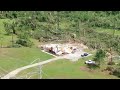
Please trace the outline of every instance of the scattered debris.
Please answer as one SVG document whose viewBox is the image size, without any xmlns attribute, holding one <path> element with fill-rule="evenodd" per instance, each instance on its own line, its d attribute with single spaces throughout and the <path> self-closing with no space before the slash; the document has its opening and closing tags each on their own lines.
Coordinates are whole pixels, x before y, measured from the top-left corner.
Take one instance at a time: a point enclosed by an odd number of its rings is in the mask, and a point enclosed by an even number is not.
<svg viewBox="0 0 120 90">
<path fill-rule="evenodd" d="M 50 53 L 57 56 L 64 56 L 64 58 L 74 61 L 77 61 L 79 58 L 92 55 L 93 54 L 89 54 L 83 51 L 83 49 L 86 49 L 85 47 L 88 47 L 86 46 L 82 44 L 75 44 L 77 43 L 73 44 L 67 43 L 69 44 L 48 44 L 39 46 L 40 48 L 46 52 Z M 82 47 L 84 46 L 84 48 Z"/>
<path fill-rule="evenodd" d="M 63 55 L 72 53 L 76 53 L 75 52 L 77 48 L 69 44 L 63 44 L 65 45 L 59 44 L 49 44 L 41 46 L 41 50 L 42 49 L 53 54 L 58 55 Z"/>
</svg>

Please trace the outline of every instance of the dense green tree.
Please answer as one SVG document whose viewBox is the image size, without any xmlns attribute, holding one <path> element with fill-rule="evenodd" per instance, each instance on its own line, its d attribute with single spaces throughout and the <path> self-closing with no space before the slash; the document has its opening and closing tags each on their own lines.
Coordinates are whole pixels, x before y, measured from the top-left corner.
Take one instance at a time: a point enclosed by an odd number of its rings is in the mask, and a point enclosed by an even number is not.
<svg viewBox="0 0 120 90">
<path fill-rule="evenodd" d="M 105 51 L 101 49 L 98 49 L 95 55 L 94 60 L 94 61 L 98 62 L 99 65 L 101 61 L 104 60 L 105 56 Z"/>
</svg>

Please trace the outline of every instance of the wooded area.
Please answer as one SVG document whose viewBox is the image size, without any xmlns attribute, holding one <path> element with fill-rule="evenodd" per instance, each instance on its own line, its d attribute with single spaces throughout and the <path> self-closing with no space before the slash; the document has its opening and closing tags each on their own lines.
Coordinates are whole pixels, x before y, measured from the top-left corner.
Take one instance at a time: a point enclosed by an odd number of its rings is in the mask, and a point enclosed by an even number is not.
<svg viewBox="0 0 120 90">
<path fill-rule="evenodd" d="M 114 51 L 117 51 L 120 55 L 120 38 L 117 34 L 117 36 L 114 35 L 115 31 L 120 29 L 119 22 L 120 24 L 120 12 L 118 11 L 1 11 L 0 14 L 0 18 L 3 19 L 9 19 L 9 21 L 5 21 L 4 24 L 5 30 L 9 36 L 11 33 L 13 39 L 14 39 L 13 35 L 17 35 L 18 39 L 19 40 L 15 41 L 12 40 L 13 44 L 17 44 L 18 46 L 22 45 L 23 46 L 27 46 L 31 47 L 33 44 L 30 40 L 29 38 L 33 38 L 38 40 L 41 42 L 55 41 L 62 40 L 67 41 L 72 40 L 80 42 L 94 49 L 105 48 L 113 47 Z M 107 28 L 111 29 L 112 34 L 102 33 L 97 32 L 94 28 L 99 27 L 104 29 Z"/>
</svg>

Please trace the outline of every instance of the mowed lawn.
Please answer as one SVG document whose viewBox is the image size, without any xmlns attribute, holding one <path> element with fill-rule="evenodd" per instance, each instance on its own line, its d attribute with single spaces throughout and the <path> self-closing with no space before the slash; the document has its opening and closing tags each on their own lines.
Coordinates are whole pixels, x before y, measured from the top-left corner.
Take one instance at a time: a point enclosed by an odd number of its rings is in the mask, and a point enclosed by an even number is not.
<svg viewBox="0 0 120 90">
<path fill-rule="evenodd" d="M 89 56 L 91 57 L 82 58 L 75 62 L 71 62 L 71 61 L 66 59 L 62 59 L 57 61 L 51 62 L 47 64 L 43 65 L 41 71 L 42 69 L 42 79 L 119 79 L 116 76 L 110 75 L 106 72 L 101 72 L 102 68 L 100 69 L 95 69 L 91 70 L 87 68 L 86 64 L 84 64 L 84 60 L 85 61 L 89 59 L 92 59 L 93 57 L 94 56 Z M 25 70 L 19 73 L 18 72 L 17 78 L 21 78 L 20 77 L 23 76 L 22 78 L 26 78 L 37 79 L 40 77 L 39 71 L 40 71 L 38 66 L 33 68 L 27 69 Z M 101 67 L 106 67 L 105 65 L 101 65 Z"/>
<path fill-rule="evenodd" d="M 11 71 L 15 69 L 23 66 L 28 65 L 36 59 L 38 59 L 39 57 L 40 61 L 46 60 L 54 57 L 52 56 L 42 52 L 40 49 L 36 48 L 28 48 L 22 47 L 24 48 L 0 48 L 0 73 L 5 73 L 5 69 L 7 71 L 6 73 Z"/>
<path fill-rule="evenodd" d="M 60 60 L 55 62 L 51 62 L 51 63 L 45 65 L 42 70 L 43 70 L 44 74 L 43 72 L 43 78 L 47 78 L 47 79 L 51 78 L 56 79 L 117 79 L 117 77 L 112 75 L 109 75 L 109 74 L 105 72 L 100 72 L 102 71 L 98 69 L 94 70 L 90 70 L 92 71 L 88 70 L 88 69 L 84 63 L 84 60 L 82 59 L 78 60 L 80 61 L 75 62 L 71 62 L 68 60 Z"/>
</svg>

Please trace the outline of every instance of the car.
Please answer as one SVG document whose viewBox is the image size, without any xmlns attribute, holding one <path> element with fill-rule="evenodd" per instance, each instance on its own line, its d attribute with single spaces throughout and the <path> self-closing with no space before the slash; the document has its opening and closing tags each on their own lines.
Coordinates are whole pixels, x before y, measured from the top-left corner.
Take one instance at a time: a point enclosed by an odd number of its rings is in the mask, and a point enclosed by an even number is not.
<svg viewBox="0 0 120 90">
<path fill-rule="evenodd" d="M 87 54 L 89 53 L 85 53 L 80 56 L 82 57 L 89 55 Z"/>
<path fill-rule="evenodd" d="M 84 62 L 86 63 L 84 64 L 96 64 L 95 61 L 89 60 Z"/>
<path fill-rule="evenodd" d="M 84 56 L 87 56 L 88 54 L 89 53 L 84 53 Z"/>
</svg>

